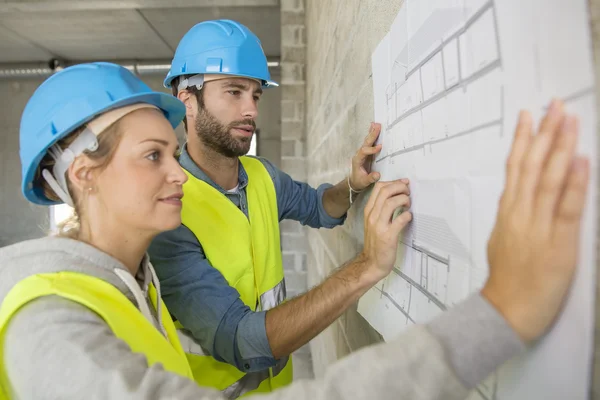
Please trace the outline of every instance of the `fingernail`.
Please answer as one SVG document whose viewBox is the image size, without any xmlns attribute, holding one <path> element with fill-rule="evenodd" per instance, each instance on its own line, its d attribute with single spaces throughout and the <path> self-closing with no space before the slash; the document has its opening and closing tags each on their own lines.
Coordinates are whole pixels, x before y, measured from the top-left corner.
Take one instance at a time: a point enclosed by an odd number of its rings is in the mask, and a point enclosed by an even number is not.
<svg viewBox="0 0 600 400">
<path fill-rule="evenodd" d="M 409 179 L 404 178 L 400 180 L 402 181 L 401 182 L 405 183 L 406 184 L 410 183 L 409 182 Z"/>
<path fill-rule="evenodd" d="M 374 127 L 374 122 L 371 122 L 370 125 L 370 129 L 373 129 Z"/>
</svg>

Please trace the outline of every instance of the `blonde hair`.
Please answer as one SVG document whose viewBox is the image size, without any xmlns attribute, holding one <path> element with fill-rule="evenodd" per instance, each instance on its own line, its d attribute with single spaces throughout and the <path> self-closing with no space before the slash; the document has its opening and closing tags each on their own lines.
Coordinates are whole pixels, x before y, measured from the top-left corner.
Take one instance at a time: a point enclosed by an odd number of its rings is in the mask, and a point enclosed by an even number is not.
<svg viewBox="0 0 600 400">
<path fill-rule="evenodd" d="M 117 148 L 122 136 L 122 132 L 119 128 L 119 121 L 116 121 L 98 136 L 98 147 L 94 152 L 87 150 L 81 155 L 84 155 L 97 163 L 95 169 L 104 169 L 111 161 Z M 57 231 L 56 235 L 75 239 L 79 236 L 80 226 L 81 207 L 78 196 L 73 191 L 67 174 L 66 179 L 68 190 L 74 204 L 74 211 L 72 215 L 57 226 Z M 44 195 L 49 199 L 54 201 L 63 202 L 42 176 L 42 172 L 45 168 L 51 171 L 55 164 L 54 158 L 47 152 L 37 169 L 34 180 L 34 185 L 42 188 Z M 78 136 L 85 130 L 86 126 L 82 126 L 62 139 L 57 144 L 63 150 L 69 147 Z"/>
</svg>

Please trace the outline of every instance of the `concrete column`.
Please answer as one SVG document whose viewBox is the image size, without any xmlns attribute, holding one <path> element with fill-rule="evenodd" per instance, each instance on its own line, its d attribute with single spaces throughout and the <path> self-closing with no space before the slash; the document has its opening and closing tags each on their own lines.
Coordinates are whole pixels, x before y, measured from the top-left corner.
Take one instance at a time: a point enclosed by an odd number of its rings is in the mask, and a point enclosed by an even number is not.
<svg viewBox="0 0 600 400">
<path fill-rule="evenodd" d="M 282 169 L 296 180 L 307 181 L 307 170 L 305 148 L 305 74 L 306 52 L 305 11 L 305 0 L 281 0 L 281 165 Z M 288 297 L 292 297 L 307 291 L 307 231 L 299 223 L 292 221 L 282 221 L 281 226 L 281 235 L 283 258 L 287 286 Z M 309 346 L 305 346 L 294 354 L 294 379 L 313 377 L 312 357 Z"/>
<path fill-rule="evenodd" d="M 304 0 L 281 0 L 281 146 L 281 164 L 282 170 L 289 174 L 295 179 L 301 181 L 306 181 L 305 132 L 305 78 L 306 46 Z M 306 258 L 307 246 L 306 235 L 300 224 L 290 221 L 284 221 L 281 225 L 281 235 L 283 256 L 288 292 L 289 297 L 299 294 L 306 290 Z"/>
</svg>

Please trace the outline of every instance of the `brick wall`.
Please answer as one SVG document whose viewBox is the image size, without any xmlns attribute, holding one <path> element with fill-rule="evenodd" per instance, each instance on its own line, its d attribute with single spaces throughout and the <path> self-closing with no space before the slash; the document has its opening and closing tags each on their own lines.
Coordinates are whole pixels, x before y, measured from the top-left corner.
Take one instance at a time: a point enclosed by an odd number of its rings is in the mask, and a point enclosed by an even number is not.
<svg viewBox="0 0 600 400">
<path fill-rule="evenodd" d="M 306 177 L 305 139 L 305 77 L 306 41 L 304 0 L 281 0 L 281 89 L 281 155 L 281 168 L 296 180 L 305 181 Z M 284 221 L 281 225 L 281 241 L 288 293 L 290 297 L 303 293 L 306 289 L 306 263 L 307 243 L 305 231 L 300 224 L 292 221 Z"/>
<path fill-rule="evenodd" d="M 345 177 L 348 172 L 350 159 L 364 138 L 373 117 L 373 93 L 371 75 L 371 54 L 378 42 L 383 38 L 402 4 L 402 0 L 306 0 L 306 139 L 305 146 L 308 183 L 314 186 L 326 181 L 334 183 Z M 363 232 L 362 211 L 364 206 L 362 198 L 353 207 L 344 226 L 331 230 L 307 230 L 308 242 L 307 275 L 309 287 L 317 284 L 330 274 L 332 270 L 351 258 L 361 249 Z M 355 310 L 351 309 L 329 328 L 310 343 L 315 376 L 323 376 L 326 366 L 343 356 L 361 347 L 381 340 L 379 336 Z"/>
<path fill-rule="evenodd" d="M 281 168 L 295 179 L 301 181 L 306 181 L 307 167 L 305 153 L 305 72 L 306 50 L 305 9 L 305 0 L 281 0 L 281 133 Z M 281 230 L 281 241 L 288 296 L 290 298 L 306 292 L 307 286 L 307 242 L 306 229 L 294 221 L 283 221 L 280 226 Z M 309 347 L 305 346 L 294 354 L 294 379 L 309 378 L 313 376 L 312 361 Z"/>
</svg>

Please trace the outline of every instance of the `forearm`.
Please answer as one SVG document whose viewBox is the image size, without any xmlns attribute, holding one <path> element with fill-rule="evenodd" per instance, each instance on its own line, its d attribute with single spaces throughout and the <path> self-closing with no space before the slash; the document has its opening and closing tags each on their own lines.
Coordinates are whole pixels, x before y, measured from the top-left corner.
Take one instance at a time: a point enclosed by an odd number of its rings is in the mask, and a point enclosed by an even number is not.
<svg viewBox="0 0 600 400">
<path fill-rule="evenodd" d="M 340 218 L 347 212 L 351 205 L 349 196 L 350 192 L 348 185 L 347 178 L 345 178 L 334 186 L 326 190 L 323 194 L 323 207 L 329 216 L 333 218 Z"/>
<path fill-rule="evenodd" d="M 263 400 L 296 399 L 374 399 L 389 400 L 406 400 L 411 399 L 432 400 L 438 399 L 451 400 L 465 399 L 470 391 L 508 360 L 521 353 L 526 348 L 500 314 L 481 297 L 475 295 L 457 306 L 447 311 L 427 325 L 410 327 L 398 337 L 388 343 L 366 347 L 338 361 L 327 369 L 324 377 L 315 381 L 302 380 L 269 395 Z"/>
<path fill-rule="evenodd" d="M 266 332 L 274 358 L 281 358 L 290 354 L 308 342 L 335 321 L 347 308 L 358 300 L 376 281 L 365 273 L 368 269 L 364 258 L 359 256 L 337 271 L 321 284 L 303 295 L 293 299 L 266 312 Z"/>
</svg>

